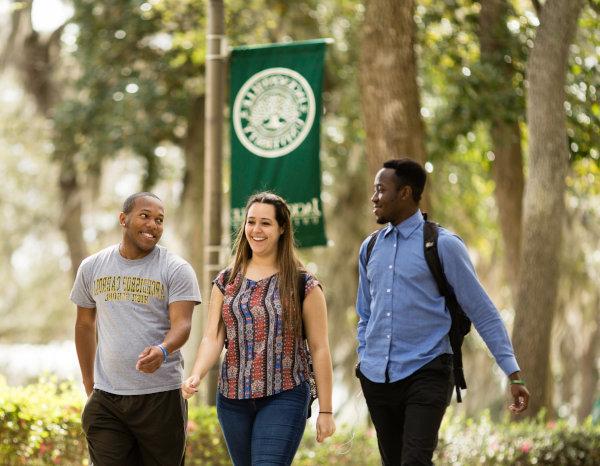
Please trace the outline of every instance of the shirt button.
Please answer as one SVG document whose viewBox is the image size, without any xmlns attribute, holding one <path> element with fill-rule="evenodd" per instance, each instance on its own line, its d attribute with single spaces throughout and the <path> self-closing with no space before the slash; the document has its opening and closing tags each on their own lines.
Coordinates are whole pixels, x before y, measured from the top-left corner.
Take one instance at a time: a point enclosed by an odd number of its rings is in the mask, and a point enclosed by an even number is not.
<svg viewBox="0 0 600 466">
<path fill-rule="evenodd" d="M 390 291 L 391 293 L 391 289 L 390 289 L 385 290 L 389 293 Z"/>
<path fill-rule="evenodd" d="M 394 247 L 396 247 L 396 243 L 394 243 Z"/>
<path fill-rule="evenodd" d="M 388 340 L 390 337 L 390 335 L 387 335 Z"/>
<path fill-rule="evenodd" d="M 385 359 L 388 360 L 388 356 L 385 356 Z"/>
<path fill-rule="evenodd" d="M 391 265 L 389 265 L 389 269 L 392 269 L 394 267 Z"/>
<path fill-rule="evenodd" d="M 389 311 L 386 315 L 389 317 L 391 314 Z"/>
</svg>

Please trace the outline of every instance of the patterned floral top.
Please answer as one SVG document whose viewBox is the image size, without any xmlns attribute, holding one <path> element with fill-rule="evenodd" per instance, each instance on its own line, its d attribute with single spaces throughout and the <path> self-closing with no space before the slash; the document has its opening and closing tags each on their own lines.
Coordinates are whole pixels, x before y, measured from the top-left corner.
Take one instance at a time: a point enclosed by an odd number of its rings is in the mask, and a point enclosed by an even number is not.
<svg viewBox="0 0 600 466">
<path fill-rule="evenodd" d="M 219 391 L 224 397 L 232 399 L 250 399 L 273 395 L 283 391 L 291 389 L 305 381 L 310 381 L 309 353 L 304 339 L 295 337 L 290 331 L 283 332 L 282 308 L 279 294 L 278 273 L 255 282 L 238 273 L 234 281 L 226 286 L 227 269 L 220 272 L 213 282 L 220 289 L 224 296 L 222 316 L 226 329 L 226 353 L 222 366 L 219 381 Z M 314 276 L 305 274 L 305 296 L 316 286 L 321 286 Z"/>
</svg>

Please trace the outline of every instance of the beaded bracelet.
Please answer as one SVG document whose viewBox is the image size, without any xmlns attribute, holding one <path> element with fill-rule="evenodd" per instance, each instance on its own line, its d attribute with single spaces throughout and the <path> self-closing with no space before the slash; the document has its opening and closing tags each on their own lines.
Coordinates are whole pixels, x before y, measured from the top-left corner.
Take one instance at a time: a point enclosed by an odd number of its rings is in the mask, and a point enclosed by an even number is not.
<svg viewBox="0 0 600 466">
<path fill-rule="evenodd" d="M 520 385 L 525 385 L 525 381 L 521 379 L 517 379 L 515 380 L 510 380 L 510 384 L 513 385 L 517 384 Z"/>
</svg>

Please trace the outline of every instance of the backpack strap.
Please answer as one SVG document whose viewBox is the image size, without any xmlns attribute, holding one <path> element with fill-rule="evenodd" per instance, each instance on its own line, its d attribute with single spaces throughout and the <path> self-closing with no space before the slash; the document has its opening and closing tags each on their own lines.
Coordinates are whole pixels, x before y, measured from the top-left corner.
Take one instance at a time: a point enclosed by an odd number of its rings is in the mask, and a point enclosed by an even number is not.
<svg viewBox="0 0 600 466">
<path fill-rule="evenodd" d="M 445 298 L 446 304 L 451 316 L 452 322 L 449 337 L 453 352 L 454 382 L 456 387 L 457 403 L 462 401 L 460 390 L 467 388 L 462 365 L 462 352 L 461 348 L 464 335 L 470 330 L 470 322 L 461 307 L 452 288 L 449 284 L 445 275 L 440 259 L 437 245 L 439 225 L 433 222 L 427 221 L 425 216 L 425 221 L 423 229 L 424 241 L 424 255 L 429 268 L 435 280 L 441 295 Z"/>
<path fill-rule="evenodd" d="M 369 236 L 369 240 L 367 244 L 366 253 L 366 257 L 365 264 L 368 264 L 370 257 L 379 234 L 384 228 L 377 230 L 370 234 Z"/>
<path fill-rule="evenodd" d="M 307 275 L 306 272 L 301 272 L 298 277 L 297 287 L 299 299 L 301 315 L 302 317 L 303 309 L 303 302 L 305 298 L 306 294 L 305 288 Z M 306 341 L 306 337 L 304 325 L 302 325 L 302 338 Z"/>
</svg>

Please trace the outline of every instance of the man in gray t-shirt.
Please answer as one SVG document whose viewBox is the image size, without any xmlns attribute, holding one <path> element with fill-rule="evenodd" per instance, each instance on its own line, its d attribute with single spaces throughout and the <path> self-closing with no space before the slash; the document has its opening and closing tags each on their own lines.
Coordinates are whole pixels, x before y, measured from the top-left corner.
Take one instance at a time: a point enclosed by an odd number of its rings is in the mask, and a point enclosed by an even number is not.
<svg viewBox="0 0 600 466">
<path fill-rule="evenodd" d="M 89 398 L 82 416 L 82 425 L 87 437 L 91 459 L 94 465 L 113 464 L 176 465 L 183 464 L 187 418 L 187 406 L 180 393 L 183 369 L 180 348 L 189 336 L 193 309 L 200 301 L 200 292 L 194 271 L 188 263 L 157 244 L 163 232 L 164 210 L 162 202 L 152 193 L 136 193 L 126 200 L 119 218 L 123 231 L 122 243 L 107 248 L 85 259 L 79 268 L 70 297 L 77 306 L 77 320 L 75 328 L 75 341 L 84 385 Z"/>
</svg>

